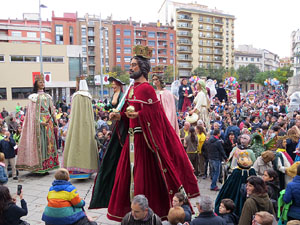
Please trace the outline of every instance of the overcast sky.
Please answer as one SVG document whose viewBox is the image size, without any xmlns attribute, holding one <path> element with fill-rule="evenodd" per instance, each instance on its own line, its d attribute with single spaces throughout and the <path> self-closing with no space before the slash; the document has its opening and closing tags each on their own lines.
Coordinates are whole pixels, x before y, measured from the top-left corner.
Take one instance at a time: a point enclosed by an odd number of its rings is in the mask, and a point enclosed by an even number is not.
<svg viewBox="0 0 300 225">
<path fill-rule="evenodd" d="M 256 48 L 263 48 L 275 53 L 281 57 L 290 56 L 291 48 L 291 32 L 300 28 L 300 1 L 298 0 L 210 0 L 198 0 L 197 3 L 206 5 L 210 8 L 216 8 L 236 17 L 235 26 L 235 46 L 242 44 L 251 44 Z M 51 13 L 53 9 L 56 16 L 62 16 L 64 12 L 78 12 L 80 18 L 86 13 L 99 15 L 101 12 L 103 19 L 112 14 L 112 18 L 118 20 L 120 19 L 125 20 L 131 17 L 134 21 L 151 22 L 156 22 L 158 18 L 158 11 L 164 0 L 86 0 L 82 1 L 76 0 L 41 0 L 41 3 L 49 7 L 42 10 L 42 19 L 51 18 Z M 9 0 L 1 4 L 0 11 L 0 15 L 1 19 L 12 18 L 17 18 L 21 19 L 23 13 L 38 13 L 38 0 Z M 177 1 L 187 3 L 192 1 L 184 0 Z"/>
</svg>

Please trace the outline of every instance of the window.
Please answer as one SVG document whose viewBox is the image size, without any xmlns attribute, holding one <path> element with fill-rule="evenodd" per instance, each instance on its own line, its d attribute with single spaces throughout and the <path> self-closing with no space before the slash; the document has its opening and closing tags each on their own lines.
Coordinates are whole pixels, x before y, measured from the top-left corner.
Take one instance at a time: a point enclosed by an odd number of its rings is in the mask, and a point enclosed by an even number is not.
<svg viewBox="0 0 300 225">
<path fill-rule="evenodd" d="M 151 46 L 155 46 L 155 41 L 148 41 L 148 45 Z"/>
<path fill-rule="evenodd" d="M 124 30 L 124 36 L 131 36 L 131 31 L 129 30 Z"/>
<path fill-rule="evenodd" d="M 124 48 L 124 53 L 127 54 L 131 54 L 131 48 Z"/>
<path fill-rule="evenodd" d="M 153 63 L 157 62 L 156 61 L 155 58 L 151 58 L 150 62 Z"/>
<path fill-rule="evenodd" d="M 236 60 L 239 60 L 239 57 L 235 57 Z"/>
<path fill-rule="evenodd" d="M 120 29 L 116 29 L 116 35 L 120 35 Z"/>
<path fill-rule="evenodd" d="M 174 46 L 173 42 L 170 42 L 170 48 L 173 48 L 173 44 Z"/>
<path fill-rule="evenodd" d="M 116 60 L 117 62 L 121 62 L 121 57 L 119 56 L 117 56 Z"/>
<path fill-rule="evenodd" d="M 120 39 L 118 37 L 116 40 L 116 44 L 120 44 Z"/>
<path fill-rule="evenodd" d="M 6 88 L 0 88 L 0 100 L 4 100 L 8 98 L 7 97 Z"/>
<path fill-rule="evenodd" d="M 248 61 L 248 57 L 246 57 L 245 60 Z"/>
<path fill-rule="evenodd" d="M 121 48 L 117 47 L 119 48 L 116 48 L 116 53 L 121 53 Z"/>
<path fill-rule="evenodd" d="M 4 62 L 4 55 L 0 55 L 0 62 Z"/>
<path fill-rule="evenodd" d="M 170 59 L 170 64 L 173 64 L 174 60 L 172 59 Z"/>
<path fill-rule="evenodd" d="M 254 62 L 254 58 L 251 58 L 251 61 Z"/>
<path fill-rule="evenodd" d="M 131 45 L 131 39 L 124 39 L 124 45 Z"/>
<path fill-rule="evenodd" d="M 73 36 L 74 36 L 73 32 L 73 28 L 71 25 L 69 28 L 69 37 L 70 45 L 74 44 L 73 43 Z"/>
<path fill-rule="evenodd" d="M 51 57 L 49 56 L 43 56 L 43 62 L 51 62 Z"/>
<path fill-rule="evenodd" d="M 261 61 L 259 60 L 261 59 L 257 58 L 257 62 Z"/>
<path fill-rule="evenodd" d="M 57 44 L 61 44 L 62 46 L 63 42 L 63 26 L 61 25 L 56 25 L 55 27 L 56 43 Z"/>
<path fill-rule="evenodd" d="M 11 60 L 11 62 L 23 62 L 23 56 L 10 56 Z"/>
<path fill-rule="evenodd" d="M 42 33 L 41 37 L 44 39 L 45 37 L 45 33 Z"/>
<path fill-rule="evenodd" d="M 151 38 L 155 38 L 155 32 L 148 32 L 148 37 Z"/>
<path fill-rule="evenodd" d="M 131 57 L 129 56 L 125 56 L 124 59 L 125 64 L 126 63 L 130 63 Z"/>
<path fill-rule="evenodd" d="M 153 47 L 152 55 L 154 56 L 156 53 L 156 49 L 154 48 Z"/>
<path fill-rule="evenodd" d="M 12 36 L 15 37 L 22 37 L 22 35 L 21 31 L 12 31 Z"/>
<path fill-rule="evenodd" d="M 36 62 L 37 61 L 37 57 L 35 56 L 24 56 L 24 61 L 27 62 Z"/>
<path fill-rule="evenodd" d="M 172 56 L 174 55 L 174 51 L 172 49 L 170 52 L 171 57 Z"/>
<path fill-rule="evenodd" d="M 86 28 L 81 28 L 81 34 L 82 36 L 86 36 Z"/>
<path fill-rule="evenodd" d="M 129 71 L 130 67 L 130 65 L 126 64 L 124 66 L 125 71 Z"/>
<path fill-rule="evenodd" d="M 17 87 L 19 88 L 14 88 L 10 89 L 12 90 L 12 99 L 27 99 L 28 97 L 32 92 L 32 88 L 30 87 Z"/>
<path fill-rule="evenodd" d="M 27 32 L 27 37 L 34 38 L 38 37 L 37 36 L 36 32 Z"/>
<path fill-rule="evenodd" d="M 63 57 L 52 57 L 52 62 L 56 62 L 61 63 L 59 62 L 63 63 Z"/>
<path fill-rule="evenodd" d="M 86 45 L 86 38 L 82 38 L 81 44 L 84 45 Z"/>
<path fill-rule="evenodd" d="M 174 35 L 172 34 L 170 34 L 170 40 L 173 40 L 174 39 Z"/>
<path fill-rule="evenodd" d="M 87 48 L 86 47 L 82 47 L 82 52 L 85 53 L 87 52 Z"/>
</svg>

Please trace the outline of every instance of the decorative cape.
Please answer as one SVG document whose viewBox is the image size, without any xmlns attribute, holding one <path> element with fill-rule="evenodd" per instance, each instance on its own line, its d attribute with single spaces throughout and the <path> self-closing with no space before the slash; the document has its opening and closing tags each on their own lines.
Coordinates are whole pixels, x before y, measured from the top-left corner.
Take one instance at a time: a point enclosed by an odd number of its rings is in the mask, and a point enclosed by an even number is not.
<svg viewBox="0 0 300 225">
<path fill-rule="evenodd" d="M 93 111 L 91 99 L 85 94 L 75 93 L 72 99 L 71 118 L 69 124 L 66 140 L 63 158 L 63 167 L 71 171 L 89 173 L 93 173 L 98 171 L 98 151 L 95 136 L 94 116 Z"/>
<path fill-rule="evenodd" d="M 246 199 L 246 193 L 244 193 L 245 195 L 244 197 L 242 192 L 241 194 L 241 187 L 246 184 L 248 176 L 256 175 L 255 170 L 252 168 L 246 169 L 242 169 L 238 167 L 233 170 L 232 174 L 228 177 L 221 189 L 216 199 L 215 204 L 215 211 L 218 215 L 219 213 L 219 207 L 222 199 L 227 198 L 232 199 L 234 202 L 236 207 L 234 212 L 239 216 L 241 214 L 244 203 Z M 245 187 L 242 188 L 243 189 L 245 189 Z"/>
<path fill-rule="evenodd" d="M 193 168 L 181 143 L 175 131 L 171 126 L 156 96 L 155 90 L 151 87 L 149 83 L 135 83 L 132 88 L 134 95 L 128 100 L 128 94 L 121 112 L 121 120 L 117 122 L 98 174 L 95 181 L 90 208 L 104 208 L 108 207 L 108 218 L 113 220 L 120 221 L 131 210 L 130 205 L 130 176 L 129 141 L 128 128 L 141 127 L 142 131 L 134 134 L 134 195 L 143 194 L 148 198 L 150 207 L 162 218 L 167 216 L 169 209 L 172 205 L 172 199 L 175 193 L 180 191 L 185 192 L 190 197 L 194 197 L 199 195 L 199 191 L 196 178 L 193 173 Z M 132 105 L 139 114 L 138 118 L 134 119 L 129 119 L 125 116 L 124 112 L 128 105 Z M 129 96 L 133 92 L 129 90 Z"/>
</svg>

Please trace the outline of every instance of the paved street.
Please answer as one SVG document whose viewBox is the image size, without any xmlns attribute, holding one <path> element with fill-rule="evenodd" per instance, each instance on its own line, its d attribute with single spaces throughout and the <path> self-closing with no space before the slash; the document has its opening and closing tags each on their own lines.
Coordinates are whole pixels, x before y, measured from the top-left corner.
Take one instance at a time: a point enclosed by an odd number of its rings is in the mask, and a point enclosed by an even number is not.
<svg viewBox="0 0 300 225">
<path fill-rule="evenodd" d="M 51 171 L 50 175 L 44 176 L 39 176 L 23 171 L 25 172 L 20 172 L 19 178 L 18 182 L 9 178 L 8 186 L 12 195 L 16 194 L 17 186 L 19 184 L 23 185 L 23 196 L 27 203 L 29 213 L 27 217 L 21 217 L 32 225 L 40 224 L 44 224 L 41 219 L 43 211 L 47 203 L 47 194 L 53 180 L 55 171 Z M 88 215 L 98 222 L 98 224 L 119 224 L 115 222 L 107 219 L 106 215 L 107 209 L 87 210 L 90 200 L 92 192 L 92 187 L 95 176 L 95 173 L 91 179 L 85 180 L 71 180 L 72 184 L 78 189 L 79 194 L 83 199 L 86 195 L 86 204 L 85 208 Z M 199 179 L 199 183 L 200 191 L 201 195 L 208 195 L 215 199 L 218 192 L 211 191 L 209 190 L 210 184 L 210 180 Z M 195 212 L 197 212 L 195 203 L 196 199 L 192 199 L 192 204 L 195 209 Z M 20 202 L 18 198 L 17 203 L 20 206 Z"/>
</svg>

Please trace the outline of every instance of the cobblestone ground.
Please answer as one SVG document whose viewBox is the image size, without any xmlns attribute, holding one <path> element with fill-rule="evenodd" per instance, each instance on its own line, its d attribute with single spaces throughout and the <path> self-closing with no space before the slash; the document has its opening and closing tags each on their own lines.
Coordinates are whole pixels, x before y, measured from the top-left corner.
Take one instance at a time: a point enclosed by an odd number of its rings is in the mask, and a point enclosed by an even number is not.
<svg viewBox="0 0 300 225">
<path fill-rule="evenodd" d="M 19 179 L 17 182 L 10 177 L 7 185 L 9 188 L 12 195 L 15 195 L 17 190 L 17 185 L 20 184 L 23 186 L 23 197 L 27 203 L 28 211 L 28 215 L 21 218 L 28 222 L 32 225 L 45 224 L 41 219 L 42 215 L 44 209 L 47 204 L 47 194 L 50 187 L 54 179 L 54 175 L 55 171 L 51 171 L 49 175 L 45 176 L 39 176 L 23 171 L 19 175 Z M 119 224 L 106 218 L 107 209 L 98 209 L 88 210 L 88 206 L 91 198 L 93 182 L 94 182 L 95 174 L 90 179 L 86 180 L 71 180 L 71 182 L 77 189 L 79 193 L 80 197 L 85 198 L 86 204 L 85 208 L 88 215 L 94 219 L 99 224 L 104 224 L 102 225 L 111 224 Z M 198 179 L 198 183 L 200 190 L 201 195 L 207 195 L 214 199 L 216 198 L 218 192 L 211 191 L 209 190 L 210 186 L 210 179 L 203 180 L 202 178 Z M 198 211 L 196 208 L 196 197 L 190 201 L 194 207 L 194 211 L 198 213 Z M 20 202 L 18 198 L 17 203 L 20 207 Z"/>
</svg>

